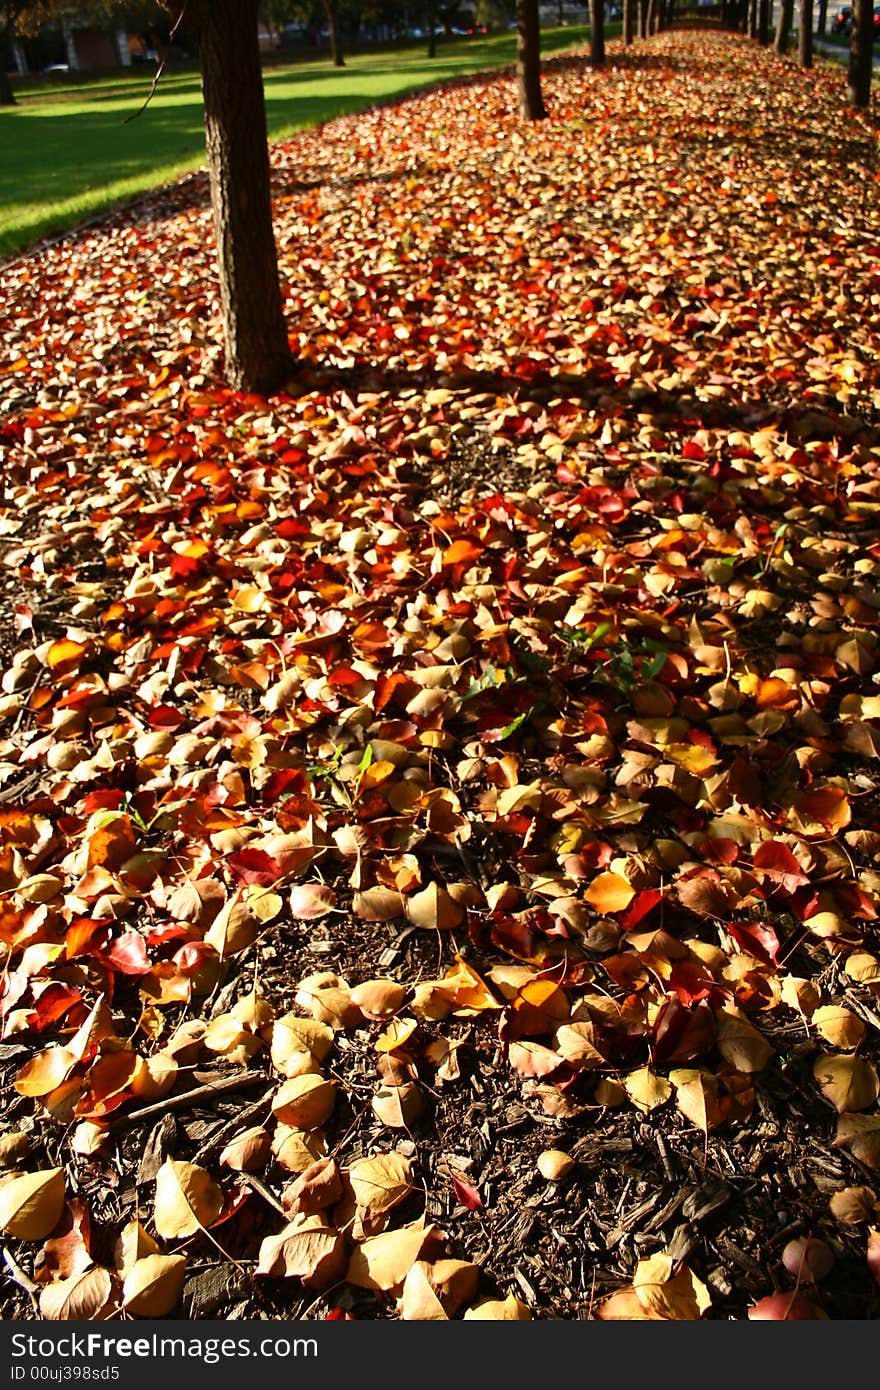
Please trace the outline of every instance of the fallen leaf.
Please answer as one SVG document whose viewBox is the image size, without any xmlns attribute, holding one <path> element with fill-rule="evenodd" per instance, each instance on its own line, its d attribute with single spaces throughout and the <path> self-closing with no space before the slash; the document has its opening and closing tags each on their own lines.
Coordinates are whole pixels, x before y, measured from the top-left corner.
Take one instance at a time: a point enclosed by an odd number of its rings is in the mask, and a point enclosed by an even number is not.
<svg viewBox="0 0 880 1390">
<path fill-rule="evenodd" d="M 122 1305 L 128 1313 L 138 1317 L 157 1318 L 167 1317 L 178 1304 L 182 1295 L 187 1261 L 185 1255 L 166 1255 L 155 1253 L 139 1258 L 125 1274 L 122 1292 Z"/>
<path fill-rule="evenodd" d="M 0 1228 L 7 1234 L 23 1240 L 40 1240 L 48 1236 L 58 1223 L 63 1212 L 65 1199 L 65 1177 L 63 1168 L 53 1168 L 12 1178 L 0 1185 Z"/>
<path fill-rule="evenodd" d="M 167 1158 L 157 1172 L 154 1202 L 154 1222 L 159 1235 L 167 1239 L 181 1238 L 193 1235 L 211 1226 L 223 1208 L 223 1193 L 205 1169 L 192 1163 Z"/>
</svg>

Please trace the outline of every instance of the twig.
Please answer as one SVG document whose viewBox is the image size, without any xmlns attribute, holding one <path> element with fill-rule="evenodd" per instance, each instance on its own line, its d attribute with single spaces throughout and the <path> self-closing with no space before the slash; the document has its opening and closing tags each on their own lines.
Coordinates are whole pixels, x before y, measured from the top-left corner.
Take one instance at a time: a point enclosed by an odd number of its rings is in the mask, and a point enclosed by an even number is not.
<svg viewBox="0 0 880 1390">
<path fill-rule="evenodd" d="M 28 1296 L 35 1312 L 39 1313 L 39 1306 L 38 1299 L 39 1287 L 25 1272 L 18 1264 L 8 1249 L 3 1248 L 3 1260 L 10 1272 L 11 1278 Z"/>
<path fill-rule="evenodd" d="M 206 1157 L 225 1146 L 227 1139 L 244 1128 L 257 1117 L 267 1104 L 273 1092 L 271 1087 L 263 1097 L 238 1111 L 236 1115 L 226 1123 L 222 1125 L 220 1129 L 199 1148 L 193 1158 L 193 1162 L 202 1163 Z"/>
<path fill-rule="evenodd" d="M 128 1126 L 164 1113 L 170 1110 L 186 1109 L 192 1105 L 217 1095 L 240 1090 L 259 1084 L 265 1084 L 266 1076 L 260 1072 L 241 1072 L 212 1083 L 192 1088 L 175 1096 L 171 1096 L 119 1117 L 110 1123 Z"/>
<path fill-rule="evenodd" d="M 284 1218 L 289 1221 L 290 1215 L 279 1200 L 261 1180 L 251 1173 L 242 1173 L 238 1176 L 249 1188 L 260 1196 Z"/>
<path fill-rule="evenodd" d="M 128 124 L 141 116 L 151 101 L 156 91 L 167 62 L 167 58 L 174 38 L 186 12 L 186 3 L 184 3 L 180 13 L 169 34 L 168 44 L 166 55 L 159 63 L 148 94 L 141 107 L 123 120 L 122 124 Z"/>
</svg>

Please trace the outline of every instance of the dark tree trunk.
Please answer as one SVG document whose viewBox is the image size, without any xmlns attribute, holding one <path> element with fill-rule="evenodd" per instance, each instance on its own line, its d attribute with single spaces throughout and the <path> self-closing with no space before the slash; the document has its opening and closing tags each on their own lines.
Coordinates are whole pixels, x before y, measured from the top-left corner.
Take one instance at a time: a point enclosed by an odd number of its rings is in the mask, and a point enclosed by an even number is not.
<svg viewBox="0 0 880 1390">
<path fill-rule="evenodd" d="M 293 365 L 282 306 L 272 219 L 266 118 L 257 32 L 258 0 L 187 0 L 186 21 L 197 37 L 202 78 L 207 155 L 216 238 L 226 352 L 226 373 L 234 388 L 266 394 L 280 387 Z"/>
<path fill-rule="evenodd" d="M 803 68 L 811 68 L 813 64 L 813 0 L 800 0 L 798 57 L 799 65 Z"/>
<path fill-rule="evenodd" d="M 658 31 L 658 0 L 648 0 L 648 11 L 646 19 L 646 31 L 648 35 L 655 35 Z"/>
<path fill-rule="evenodd" d="M 761 44 L 765 46 L 769 44 L 770 30 L 771 0 L 759 0 L 758 11 L 758 39 Z"/>
<path fill-rule="evenodd" d="M 749 0 L 748 9 L 748 34 L 749 38 L 754 39 L 758 38 L 759 26 L 759 0 Z"/>
<path fill-rule="evenodd" d="M 819 0 L 816 30 L 819 35 L 825 35 L 827 26 L 827 6 L 828 0 Z"/>
<path fill-rule="evenodd" d="M 638 0 L 638 35 L 639 39 L 645 39 L 648 35 L 649 0 Z"/>
<path fill-rule="evenodd" d="M 524 119 L 535 120 L 545 119 L 547 114 L 542 95 L 540 76 L 540 20 L 538 0 L 517 0 L 516 12 L 518 29 L 516 70 L 517 76 L 519 112 Z"/>
<path fill-rule="evenodd" d="M 4 107 L 13 106 L 17 104 L 8 73 L 6 70 L 5 63 L 0 58 L 0 107 Z"/>
<path fill-rule="evenodd" d="M 437 51 L 437 47 L 435 30 L 436 26 L 436 7 L 434 0 L 430 0 L 427 10 L 428 40 L 428 57 L 432 58 L 436 57 Z"/>
<path fill-rule="evenodd" d="M 872 0 L 853 0 L 853 19 L 851 32 L 848 80 L 850 99 L 853 106 L 861 109 L 868 108 L 870 104 L 873 52 L 873 7 Z"/>
<path fill-rule="evenodd" d="M 622 17 L 623 39 L 625 45 L 629 46 L 633 43 L 635 31 L 635 27 L 636 7 L 638 0 L 623 0 L 623 13 Z"/>
<path fill-rule="evenodd" d="M 591 65 L 595 68 L 600 68 L 604 66 L 605 60 L 604 0 L 590 0 L 590 57 Z"/>
<path fill-rule="evenodd" d="M 332 62 L 335 67 L 341 67 L 345 65 L 339 32 L 338 19 L 335 0 L 323 0 L 323 6 L 328 27 Z"/>
<path fill-rule="evenodd" d="M 788 50 L 793 18 L 794 0 L 781 0 L 779 17 L 777 23 L 774 45 L 777 55 L 784 56 Z"/>
</svg>

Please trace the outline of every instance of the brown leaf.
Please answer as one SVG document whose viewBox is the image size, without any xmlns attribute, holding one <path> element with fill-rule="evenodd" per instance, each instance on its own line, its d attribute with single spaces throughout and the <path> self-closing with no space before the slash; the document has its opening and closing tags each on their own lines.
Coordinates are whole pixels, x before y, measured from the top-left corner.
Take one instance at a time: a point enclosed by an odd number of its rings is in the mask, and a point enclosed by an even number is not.
<svg viewBox="0 0 880 1390">
<path fill-rule="evenodd" d="M 109 1270 L 101 1267 L 93 1266 L 84 1272 L 79 1272 L 68 1278 L 47 1286 L 40 1295 L 40 1312 L 45 1319 L 55 1320 L 90 1321 L 99 1318 L 113 1298 L 114 1282 Z"/>
<path fill-rule="evenodd" d="M 286 1187 L 282 1195 L 282 1204 L 289 1214 L 314 1214 L 334 1205 L 341 1198 L 343 1191 L 342 1175 L 335 1159 L 331 1157 L 324 1157 L 312 1164 L 292 1183 Z"/>
<path fill-rule="evenodd" d="M 306 1287 L 317 1289 L 325 1288 L 339 1280 L 346 1265 L 345 1244 L 342 1235 L 319 1214 L 298 1215 L 278 1234 L 265 1238 L 260 1247 L 256 1273 L 278 1278 L 300 1278 Z"/>
</svg>

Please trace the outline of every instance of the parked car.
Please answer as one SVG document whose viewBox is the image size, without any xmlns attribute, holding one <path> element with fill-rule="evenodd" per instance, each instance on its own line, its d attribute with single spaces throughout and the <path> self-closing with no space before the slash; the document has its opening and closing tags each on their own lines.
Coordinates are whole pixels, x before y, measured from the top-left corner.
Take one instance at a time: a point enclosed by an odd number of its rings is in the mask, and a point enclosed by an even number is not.
<svg viewBox="0 0 880 1390">
<path fill-rule="evenodd" d="M 851 32 L 853 16 L 853 12 L 851 7 L 843 7 L 837 12 L 832 21 L 830 26 L 832 34 L 846 35 Z"/>
</svg>

